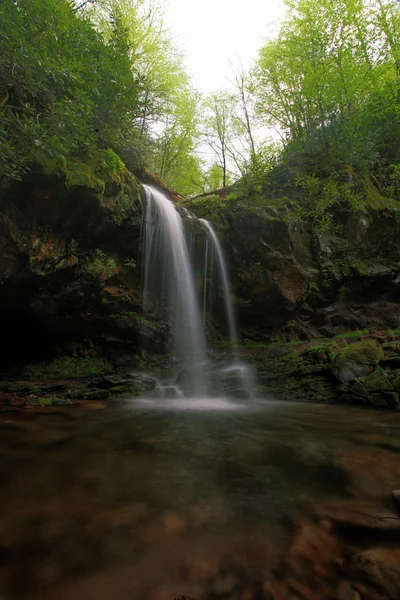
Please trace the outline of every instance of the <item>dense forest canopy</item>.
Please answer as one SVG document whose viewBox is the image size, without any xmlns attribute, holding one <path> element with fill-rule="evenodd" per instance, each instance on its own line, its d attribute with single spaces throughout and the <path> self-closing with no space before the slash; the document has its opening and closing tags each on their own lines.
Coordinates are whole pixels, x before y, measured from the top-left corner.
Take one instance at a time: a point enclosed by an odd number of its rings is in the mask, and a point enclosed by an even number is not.
<svg viewBox="0 0 400 600">
<path fill-rule="evenodd" d="M 338 200 L 354 209 L 362 207 L 370 181 L 376 196 L 398 200 L 400 191 L 399 118 L 400 100 L 400 3 L 390 0 L 287 0 L 287 13 L 277 36 L 262 47 L 249 73 L 237 68 L 231 78 L 231 88 L 218 90 L 204 99 L 193 87 L 184 66 L 184 59 L 164 24 L 160 6 L 148 0 L 98 0 L 76 3 L 66 0 L 3 0 L 0 9 L 0 186 L 7 186 L 33 169 L 63 175 L 68 185 L 87 184 L 100 187 L 103 180 L 118 177 L 126 168 L 132 171 L 146 166 L 182 194 L 197 194 L 241 179 L 253 190 L 270 189 L 272 193 L 285 196 L 289 189 L 300 191 L 301 205 L 294 203 L 291 209 L 310 213 L 323 228 L 325 212 Z M 360 188 L 348 185 L 350 180 L 364 183 Z"/>
</svg>

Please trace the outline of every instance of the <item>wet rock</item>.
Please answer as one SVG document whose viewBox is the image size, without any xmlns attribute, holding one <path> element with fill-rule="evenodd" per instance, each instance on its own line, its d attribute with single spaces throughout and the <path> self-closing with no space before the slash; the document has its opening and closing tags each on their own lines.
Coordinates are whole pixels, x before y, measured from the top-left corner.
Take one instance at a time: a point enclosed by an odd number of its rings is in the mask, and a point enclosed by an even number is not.
<svg viewBox="0 0 400 600">
<path fill-rule="evenodd" d="M 287 595 L 288 590 L 284 583 L 280 581 L 266 581 L 262 586 L 262 596 L 263 600 L 287 600 L 288 596 Z"/>
<path fill-rule="evenodd" d="M 114 386 L 108 390 L 110 396 L 111 395 L 117 395 L 132 392 L 136 392 L 136 388 L 134 385 L 128 384 L 124 384 L 122 385 Z"/>
<path fill-rule="evenodd" d="M 348 575 L 350 580 L 364 584 L 379 592 L 383 597 L 389 600 L 397 600 L 400 596 L 400 550 L 392 548 L 383 548 L 379 547 L 366 550 L 354 556 L 351 561 Z"/>
<path fill-rule="evenodd" d="M 385 391 L 381 393 L 381 394 L 383 398 L 387 405 L 391 408 L 398 408 L 400 404 L 399 401 L 399 394 L 396 392 L 389 391 Z"/>
<path fill-rule="evenodd" d="M 148 542 L 154 543 L 169 537 L 173 537 L 181 535 L 187 530 L 187 522 L 186 518 L 174 512 L 167 512 L 150 522 L 142 526 L 140 532 L 141 538 Z"/>
<path fill-rule="evenodd" d="M 283 347 L 275 347 L 271 348 L 269 352 L 269 356 L 272 358 L 279 358 L 286 355 L 291 353 L 293 350 L 286 346 L 281 346 Z"/>
<path fill-rule="evenodd" d="M 219 564 L 211 562 L 201 558 L 195 559 L 190 559 L 185 562 L 183 566 L 183 577 L 191 581 L 198 582 L 205 582 L 211 580 L 217 576 L 219 569 Z"/>
<path fill-rule="evenodd" d="M 125 375 L 127 380 L 132 380 L 132 384 L 135 384 L 136 390 L 139 391 L 144 392 L 153 390 L 157 386 L 157 381 L 154 377 L 141 373 L 129 373 Z"/>
<path fill-rule="evenodd" d="M 392 515 L 387 511 L 383 511 L 381 505 L 371 501 L 364 501 L 346 500 L 348 501 L 334 502 L 316 507 L 315 512 L 316 516 L 322 519 L 328 518 L 332 523 L 337 531 L 341 532 L 352 531 L 360 533 L 363 531 L 373 536 L 385 536 L 389 531 L 389 535 L 393 536 L 393 532 L 400 534 L 400 521 L 384 518 Z"/>
<path fill-rule="evenodd" d="M 154 588 L 150 591 L 146 597 L 146 600 L 175 600 L 176 596 L 175 591 L 173 587 L 161 586 L 157 586 L 159 587 Z"/>
<path fill-rule="evenodd" d="M 372 373 L 367 376 L 364 381 L 364 386 L 368 392 L 375 392 L 390 391 L 394 389 L 391 383 L 388 378 L 386 371 L 379 366 L 377 366 Z"/>
<path fill-rule="evenodd" d="M 385 399 L 383 398 L 383 394 L 377 392 L 370 395 L 369 402 L 372 406 L 379 407 L 387 407 L 387 404 Z"/>
<path fill-rule="evenodd" d="M 351 586 L 349 582 L 345 581 L 341 581 L 337 590 L 337 594 L 335 600 L 361 600 L 359 593 Z"/>
<path fill-rule="evenodd" d="M 218 597 L 230 597 L 233 593 L 235 589 L 238 585 L 238 581 L 234 576 L 230 575 L 221 576 L 216 579 L 213 583 L 210 590 L 212 594 Z"/>
<path fill-rule="evenodd" d="M 146 600 L 200 600 L 200 596 L 193 596 L 188 589 L 190 595 L 182 595 L 181 591 L 179 591 L 182 587 L 181 583 L 176 585 L 162 586 L 155 587 L 150 591 L 146 597 Z"/>
<path fill-rule="evenodd" d="M 400 376 L 399 376 L 395 378 L 393 382 L 393 389 L 398 392 L 400 392 Z"/>
<path fill-rule="evenodd" d="M 298 528 L 288 554 L 287 561 L 288 566 L 293 575 L 301 580 L 306 574 L 311 576 L 311 579 L 325 577 L 330 578 L 335 569 L 340 561 L 341 553 L 340 545 L 337 539 L 330 530 L 330 524 L 321 526 L 310 521 L 306 521 L 299 524 Z"/>
<path fill-rule="evenodd" d="M 177 513 L 170 512 L 165 514 L 161 518 L 161 527 L 164 533 L 169 536 L 173 536 L 183 534 L 187 527 L 187 522 L 185 518 Z"/>
<path fill-rule="evenodd" d="M 392 369 L 399 368 L 400 366 L 400 356 L 391 356 L 393 357 L 388 357 L 384 359 L 381 361 L 381 365 L 386 368 L 386 367 Z"/>
<path fill-rule="evenodd" d="M 400 515 L 400 490 L 395 490 L 394 492 L 393 490 L 391 496 L 396 508 L 397 511 Z"/>
<path fill-rule="evenodd" d="M 355 395 L 350 393 L 344 393 L 339 397 L 338 402 L 345 404 L 357 405 L 365 405 L 369 402 L 367 398 L 361 397 L 359 395 Z"/>
<path fill-rule="evenodd" d="M 352 382 L 359 378 L 366 376 L 370 372 L 370 367 L 366 365 L 359 364 L 354 361 L 347 361 L 345 362 L 337 363 L 333 369 L 333 373 L 338 380 L 343 383 L 347 384 Z"/>
<path fill-rule="evenodd" d="M 353 394 L 362 398 L 368 399 L 369 395 L 369 393 L 366 389 L 364 385 L 357 381 L 350 387 L 349 391 Z"/>
<path fill-rule="evenodd" d="M 103 377 L 99 380 L 92 383 L 92 387 L 106 390 L 118 385 L 120 384 L 121 378 L 117 376 L 107 376 Z"/>
<path fill-rule="evenodd" d="M 91 391 L 88 391 L 83 394 L 83 399 L 86 400 L 102 400 L 107 399 L 110 395 L 108 391 L 102 390 L 95 390 Z"/>
</svg>

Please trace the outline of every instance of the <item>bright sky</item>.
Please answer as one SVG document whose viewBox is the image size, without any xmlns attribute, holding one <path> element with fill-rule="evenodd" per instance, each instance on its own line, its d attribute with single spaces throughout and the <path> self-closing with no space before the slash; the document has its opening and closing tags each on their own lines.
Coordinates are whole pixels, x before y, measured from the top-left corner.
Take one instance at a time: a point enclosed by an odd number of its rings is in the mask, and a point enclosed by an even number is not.
<svg viewBox="0 0 400 600">
<path fill-rule="evenodd" d="M 204 93 L 229 86 L 228 80 L 232 71 L 230 64 L 248 67 L 265 39 L 271 35 L 275 29 L 274 24 L 284 14 L 283 0 L 165 0 L 165 21 L 172 31 L 174 39 L 182 46 L 185 52 L 188 71 L 192 75 L 194 86 Z"/>
</svg>

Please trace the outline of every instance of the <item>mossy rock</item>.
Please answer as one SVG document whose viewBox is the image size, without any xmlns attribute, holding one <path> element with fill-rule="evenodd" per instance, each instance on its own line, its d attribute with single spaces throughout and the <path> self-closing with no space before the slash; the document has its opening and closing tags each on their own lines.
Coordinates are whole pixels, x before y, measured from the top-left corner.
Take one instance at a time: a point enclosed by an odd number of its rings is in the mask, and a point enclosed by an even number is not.
<svg viewBox="0 0 400 600">
<path fill-rule="evenodd" d="M 374 406 L 381 407 L 379 406 L 385 407 L 389 407 L 395 409 L 400 406 L 399 399 L 399 394 L 395 392 L 391 391 L 384 391 L 379 393 L 377 392 L 370 396 L 370 404 Z"/>
<path fill-rule="evenodd" d="M 377 365 L 384 357 L 384 353 L 380 345 L 375 340 L 369 339 L 345 346 L 341 351 L 337 359 L 342 362 L 347 361 L 351 361 L 361 365 Z"/>
<path fill-rule="evenodd" d="M 358 396 L 348 392 L 343 394 L 339 397 L 339 402 L 344 404 L 359 405 L 364 405 L 368 404 L 368 400 L 359 396 Z"/>
<path fill-rule="evenodd" d="M 375 340 L 368 339 L 345 346 L 340 352 L 336 359 L 333 369 L 333 373 L 341 383 L 349 383 L 355 380 L 368 375 L 372 366 L 376 365 L 385 357 L 382 349 Z"/>
<path fill-rule="evenodd" d="M 72 405 L 72 402 L 66 399 L 55 398 L 49 397 L 42 397 L 26 400 L 24 404 L 27 406 L 43 406 L 41 407 L 49 406 L 68 405 Z"/>
<path fill-rule="evenodd" d="M 113 387 L 108 390 L 110 396 L 111 395 L 117 395 L 125 393 L 133 392 L 137 391 L 134 385 L 130 384 L 123 384 L 125 385 L 121 385 L 115 386 Z"/>
<path fill-rule="evenodd" d="M 398 376 L 393 382 L 393 388 L 395 391 L 400 392 L 400 376 Z"/>
<path fill-rule="evenodd" d="M 369 401 L 371 406 L 378 407 L 386 407 L 387 405 L 386 401 L 385 400 L 381 394 L 376 392 L 376 393 L 371 394 Z"/>
<path fill-rule="evenodd" d="M 70 379 L 86 377 L 94 375 L 104 375 L 113 371 L 113 366 L 106 360 L 100 357 L 78 357 L 64 356 L 49 362 L 43 362 L 28 364 L 23 370 L 22 375 L 29 379 L 44 379 L 48 378 L 63 379 Z"/>
<path fill-rule="evenodd" d="M 349 392 L 351 393 L 362 398 L 368 399 L 369 395 L 368 391 L 363 384 L 359 382 L 356 382 L 350 387 Z"/>
<path fill-rule="evenodd" d="M 107 390 L 94 390 L 90 391 L 86 391 L 83 395 L 83 399 L 86 400 L 102 400 L 106 399 L 110 396 L 110 392 Z"/>
<path fill-rule="evenodd" d="M 365 389 L 369 392 L 375 392 L 392 391 L 393 387 L 391 383 L 388 378 L 387 373 L 379 366 L 377 366 L 372 373 L 368 375 L 365 379 L 364 383 Z"/>
</svg>

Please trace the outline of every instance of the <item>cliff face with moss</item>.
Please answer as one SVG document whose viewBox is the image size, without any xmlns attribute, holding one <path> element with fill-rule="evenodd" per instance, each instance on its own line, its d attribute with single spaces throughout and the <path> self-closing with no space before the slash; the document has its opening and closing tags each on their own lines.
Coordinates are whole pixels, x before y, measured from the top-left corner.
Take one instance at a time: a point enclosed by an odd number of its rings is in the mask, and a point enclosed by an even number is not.
<svg viewBox="0 0 400 600">
<path fill-rule="evenodd" d="M 59 355 L 104 355 L 116 362 L 124 362 L 124 355 L 136 356 L 140 348 L 163 348 L 161 327 L 155 328 L 140 316 L 140 269 L 137 265 L 142 213 L 141 187 L 133 176 L 127 174 L 118 182 L 106 182 L 101 189 L 92 186 L 82 185 L 70 188 L 61 179 L 32 176 L 13 186 L 3 195 L 0 213 L 0 279 L 1 285 L 0 314 L 3 344 L 9 364 L 17 364 Z"/>
<path fill-rule="evenodd" d="M 203 197 L 191 200 L 186 205 L 199 216 L 211 220 L 221 236 L 230 266 L 234 295 L 243 337 L 261 341 L 279 336 L 289 339 L 307 339 L 317 337 L 331 337 L 348 330 L 362 330 L 366 328 L 395 328 L 400 326 L 400 223 L 397 209 L 380 197 L 377 189 L 371 205 L 365 204 L 362 210 L 354 211 L 342 207 L 339 202 L 329 212 L 329 228 L 322 232 L 311 217 L 296 218 L 283 201 L 275 202 L 260 194 L 247 197 L 241 193 L 237 194 L 230 191 L 215 196 Z"/>
<path fill-rule="evenodd" d="M 186 202 L 170 194 L 173 200 L 212 222 L 221 238 L 231 276 L 233 296 L 244 342 L 243 359 L 255 364 L 262 387 L 282 398 L 370 403 L 398 406 L 400 388 L 397 369 L 400 325 L 399 289 L 400 275 L 400 226 L 395 208 L 382 201 L 358 211 L 345 210 L 339 202 L 330 215 L 330 230 L 322 232 L 311 218 L 296 218 L 281 204 L 271 201 L 263 194 L 246 196 L 236 187 Z M 32 378 L 97 377 L 114 371 L 118 367 L 141 370 L 167 365 L 170 322 L 164 315 L 155 315 L 151 320 L 141 315 L 141 229 L 143 209 L 142 185 L 127 172 L 114 179 L 84 181 L 81 175 L 75 186 L 59 178 L 30 175 L 3 193 L 0 214 L 0 279 L 2 288 L 0 319 L 7 356 L 4 371 Z M 379 356 L 359 369 L 348 356 L 341 371 L 338 366 L 346 346 L 372 338 Z M 365 387 L 364 379 L 383 366 L 389 378 L 380 390 Z M 99 389 L 85 390 L 85 394 L 106 395 L 105 390 L 119 385 L 119 381 L 98 381 Z M 225 319 L 217 311 L 214 320 L 216 339 Z M 344 381 L 342 371 L 347 369 L 354 375 Z M 204 284 L 199 260 L 198 285 Z M 146 174 L 141 179 L 160 185 Z M 352 387 L 356 378 L 362 387 Z"/>
</svg>

